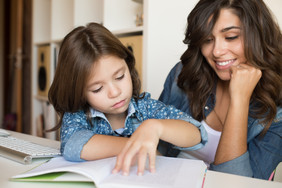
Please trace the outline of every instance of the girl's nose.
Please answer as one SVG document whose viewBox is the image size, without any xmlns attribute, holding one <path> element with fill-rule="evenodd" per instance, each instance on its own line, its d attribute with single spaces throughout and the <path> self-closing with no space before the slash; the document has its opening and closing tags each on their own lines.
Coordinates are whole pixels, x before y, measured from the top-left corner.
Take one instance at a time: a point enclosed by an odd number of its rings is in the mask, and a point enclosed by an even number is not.
<svg viewBox="0 0 282 188">
<path fill-rule="evenodd" d="M 108 97 L 110 98 L 114 98 L 120 95 L 121 91 L 121 90 L 117 85 L 113 84 L 111 84 L 109 88 Z"/>
</svg>

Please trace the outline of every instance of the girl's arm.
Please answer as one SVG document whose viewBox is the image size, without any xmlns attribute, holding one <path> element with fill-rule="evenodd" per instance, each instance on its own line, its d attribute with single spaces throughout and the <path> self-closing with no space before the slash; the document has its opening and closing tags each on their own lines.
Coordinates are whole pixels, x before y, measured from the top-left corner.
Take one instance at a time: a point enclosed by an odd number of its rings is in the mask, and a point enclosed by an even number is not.
<svg viewBox="0 0 282 188">
<path fill-rule="evenodd" d="M 95 134 L 95 135 L 91 137 L 89 141 L 84 145 L 82 150 L 81 153 L 81 158 L 85 160 L 94 160 L 106 158 L 116 156 L 121 152 L 129 138 L 106 135 Z"/>
<path fill-rule="evenodd" d="M 61 151 L 65 159 L 71 161 L 77 161 L 92 160 L 115 156 L 120 153 L 126 142 L 128 138 L 112 136 L 96 134 L 97 132 L 92 130 L 92 127 L 87 120 L 86 114 L 82 111 L 74 113 L 66 113 L 64 114 L 62 126 L 60 132 L 61 147 Z"/>
<path fill-rule="evenodd" d="M 201 137 L 199 129 L 194 125 L 183 120 L 175 120 L 167 119 L 163 120 L 157 119 L 148 119 L 142 123 L 132 135 L 128 141 L 120 154 L 118 155 L 116 165 L 113 171 L 115 173 L 122 170 L 124 175 L 128 175 L 130 167 L 134 158 L 137 157 L 138 165 L 138 175 L 142 175 L 144 171 L 147 155 L 149 158 L 149 167 L 151 172 L 155 172 L 155 166 L 156 150 L 159 140 L 160 139 L 168 142 L 180 147 L 189 147 L 197 144 L 201 142 Z"/>
<path fill-rule="evenodd" d="M 238 67 L 231 67 L 231 79 L 229 87 L 230 99 L 230 103 L 226 118 L 225 124 L 224 124 L 220 141 L 217 150 L 214 163 L 216 165 L 229 161 L 238 157 L 244 154 L 247 150 L 247 139 L 248 115 L 250 99 L 254 89 L 260 79 L 262 74 L 260 70 L 250 66 L 246 64 L 243 64 Z"/>
</svg>

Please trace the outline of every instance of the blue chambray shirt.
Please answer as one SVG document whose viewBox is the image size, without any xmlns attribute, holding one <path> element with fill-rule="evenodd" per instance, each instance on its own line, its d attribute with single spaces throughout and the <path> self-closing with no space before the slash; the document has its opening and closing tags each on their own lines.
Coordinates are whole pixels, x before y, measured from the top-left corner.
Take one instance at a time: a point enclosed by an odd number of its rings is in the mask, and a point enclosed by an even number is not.
<svg viewBox="0 0 282 188">
<path fill-rule="evenodd" d="M 248 145 L 247 152 L 234 159 L 218 165 L 211 164 L 210 169 L 212 170 L 234 174 L 258 178 L 264 179 L 268 179 L 272 172 L 281 161 L 282 163 L 282 108 L 277 106 L 277 114 L 266 134 L 263 138 L 259 136 L 264 127 L 261 123 L 259 119 L 254 119 L 249 114 L 248 121 L 247 143 Z M 177 86 L 176 80 L 182 68 L 182 64 L 178 62 L 170 72 L 165 82 L 163 91 L 159 99 L 161 101 L 168 105 L 173 105 L 182 111 L 191 115 L 189 107 L 189 101 L 186 94 Z M 180 150 L 176 150 L 168 144 L 161 142 L 159 146 L 160 153 L 170 156 L 177 156 Z M 204 109 L 206 118 L 213 109 L 215 105 L 215 91 L 209 98 Z"/>
<path fill-rule="evenodd" d="M 93 126 L 87 121 L 87 117 L 85 113 L 81 111 L 74 113 L 65 113 L 63 118 L 62 123 L 60 134 L 61 140 L 61 151 L 65 159 L 72 161 L 85 161 L 80 158 L 83 147 L 93 135 L 98 134 L 118 136 L 114 131 L 111 126 L 104 114 L 92 108 L 90 110 L 91 114 L 91 118 Z M 126 117 L 124 130 L 121 134 L 124 136 L 130 136 L 138 127 L 144 120 L 151 119 L 177 119 L 184 120 L 193 124 L 198 127 L 201 133 L 202 139 L 200 143 L 192 147 L 186 148 L 174 147 L 178 149 L 189 150 L 193 150 L 198 149 L 204 146 L 207 141 L 207 134 L 205 130 L 203 125 L 186 114 L 172 106 L 165 105 L 165 104 L 157 100 L 150 98 L 150 93 L 145 93 L 144 98 L 138 100 L 137 102 L 132 98 L 129 105 L 127 117 Z"/>
</svg>

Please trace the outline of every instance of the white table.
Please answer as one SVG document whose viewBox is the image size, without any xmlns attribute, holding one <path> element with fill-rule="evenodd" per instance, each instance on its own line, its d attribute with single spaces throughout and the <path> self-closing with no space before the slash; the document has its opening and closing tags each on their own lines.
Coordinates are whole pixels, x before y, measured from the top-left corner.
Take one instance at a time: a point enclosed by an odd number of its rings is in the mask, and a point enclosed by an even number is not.
<svg viewBox="0 0 282 188">
<path fill-rule="evenodd" d="M 235 175 L 224 173 L 212 171 L 208 171 L 205 179 L 204 188 L 282 188 L 282 183 L 278 182 L 269 181 L 253 178 Z"/>
<path fill-rule="evenodd" d="M 95 187 L 93 183 L 60 183 L 32 182 L 17 182 L 9 181 L 9 178 L 15 175 L 19 174 L 28 170 L 40 164 L 46 160 L 40 159 L 35 160 L 29 165 L 24 165 L 7 159 L 0 156 L 0 188 L 52 188 L 56 187 L 67 188 L 77 187 L 82 188 Z M 282 183 L 276 182 L 272 182 L 264 180 L 257 179 L 223 173 L 211 171 L 208 170 L 205 179 L 204 188 L 253 188 L 251 187 L 260 188 L 282 188 Z M 23 139 L 29 140 L 33 142 L 52 147 L 59 148 L 61 142 L 28 135 L 10 131 L 12 136 Z"/>
<path fill-rule="evenodd" d="M 41 182 L 17 182 L 9 181 L 9 178 L 15 175 L 19 174 L 28 170 L 46 161 L 46 159 L 37 159 L 33 160 L 32 164 L 28 165 L 24 165 L 20 163 L 4 158 L 0 156 L 0 188 L 52 188 L 56 187 L 67 188 L 72 188 L 76 187 L 83 188 L 93 188 L 95 184 L 91 183 L 57 183 L 49 182 L 51 183 Z M 23 139 L 27 140 L 44 145 L 56 148 L 60 148 L 60 143 L 61 142 L 48 139 L 33 136 L 9 131 L 10 132 L 12 136 Z"/>
</svg>

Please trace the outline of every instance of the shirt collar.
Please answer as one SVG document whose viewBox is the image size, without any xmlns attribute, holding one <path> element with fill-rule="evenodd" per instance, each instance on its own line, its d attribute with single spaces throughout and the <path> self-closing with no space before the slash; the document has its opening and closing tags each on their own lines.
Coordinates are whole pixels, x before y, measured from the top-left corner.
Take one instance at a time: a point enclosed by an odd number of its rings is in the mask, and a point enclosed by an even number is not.
<svg viewBox="0 0 282 188">
<path fill-rule="evenodd" d="M 92 118 L 99 117 L 104 119 L 107 120 L 106 116 L 104 115 L 105 114 L 99 111 L 94 109 L 95 108 L 90 107 L 90 117 Z M 135 113 L 136 111 L 135 105 L 132 103 L 134 103 L 134 99 L 132 98 L 129 105 L 128 110 L 128 112 L 127 117 L 128 117 Z"/>
</svg>

